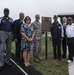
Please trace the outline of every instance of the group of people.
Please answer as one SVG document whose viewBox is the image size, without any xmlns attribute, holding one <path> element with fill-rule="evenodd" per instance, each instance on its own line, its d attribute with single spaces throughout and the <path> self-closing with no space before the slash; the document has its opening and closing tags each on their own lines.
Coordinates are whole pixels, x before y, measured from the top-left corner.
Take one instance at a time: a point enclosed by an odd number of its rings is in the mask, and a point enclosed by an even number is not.
<svg viewBox="0 0 74 75">
<path fill-rule="evenodd" d="M 5 65 L 7 66 L 11 66 L 10 60 L 11 52 L 11 47 L 12 41 L 15 41 L 15 49 L 16 47 L 15 54 L 16 62 L 19 62 L 21 58 L 21 55 L 24 61 L 24 65 L 26 66 L 30 66 L 30 61 L 29 63 L 30 57 L 30 51 L 33 50 L 33 54 L 34 60 L 35 62 L 39 62 L 40 61 L 40 57 L 39 56 L 41 51 L 42 43 L 42 26 L 40 22 L 39 23 L 40 17 L 40 15 L 39 14 L 35 15 L 35 20 L 32 24 L 31 22 L 31 18 L 29 16 L 25 16 L 23 12 L 22 11 L 19 15 L 19 19 L 18 19 L 14 21 L 13 20 L 13 19 L 9 17 L 9 12 L 10 12 L 8 8 L 5 8 L 3 12 L 4 14 L 4 16 L 0 18 L 0 71 Z M 58 18 L 55 14 L 53 18 L 54 21 L 51 26 L 51 31 L 52 41 L 53 49 L 54 59 L 62 60 L 60 59 L 62 58 L 66 58 L 67 50 L 67 44 L 68 46 L 68 51 L 69 53 L 68 58 L 68 62 L 72 62 L 73 60 L 73 55 L 74 49 L 73 51 L 74 47 L 73 49 L 74 43 L 74 26 L 72 18 L 70 16 L 68 19 L 65 17 L 62 18 L 62 22 L 61 25 L 58 21 Z M 63 51 L 63 55 L 61 55 L 61 41 L 62 43 Z M 5 52 L 5 56 L 4 54 L 4 50 L 6 50 Z"/>
<path fill-rule="evenodd" d="M 4 16 L 2 17 L 0 17 L 0 70 L 5 66 L 11 66 L 10 60 L 11 52 L 11 45 L 14 40 L 15 42 L 15 46 L 16 50 L 15 51 L 15 56 L 17 64 L 19 61 L 20 63 L 21 57 L 22 56 L 23 61 L 24 59 L 24 64 L 26 67 L 30 66 L 29 57 L 30 59 L 30 51 L 33 50 L 33 54 L 34 60 L 35 62 L 39 62 L 40 60 L 39 54 L 41 50 L 41 45 L 42 47 L 41 43 L 42 45 L 41 40 L 42 34 L 41 29 L 42 31 L 41 23 L 39 22 L 40 18 L 40 15 L 39 14 L 35 15 L 35 20 L 32 24 L 31 22 L 31 18 L 29 16 L 25 16 L 23 12 L 20 12 L 19 17 L 20 18 L 14 21 L 13 20 L 13 19 L 9 17 L 9 14 L 10 12 L 8 8 L 5 8 L 3 12 L 4 14 Z M 4 51 L 5 49 L 5 53 Z"/>
<path fill-rule="evenodd" d="M 52 36 L 53 54 L 54 54 L 54 59 L 57 59 L 58 58 L 58 60 L 61 60 L 61 58 L 67 58 L 67 50 L 68 50 L 68 61 L 67 61 L 68 63 L 73 62 L 73 56 L 74 56 L 74 24 L 73 24 L 73 20 L 72 17 L 68 17 L 68 18 L 64 17 L 62 18 L 62 23 L 61 24 L 58 22 L 58 17 L 55 15 L 53 18 L 54 19 L 54 22 L 52 23 L 52 25 L 51 25 L 51 36 Z M 63 50 L 63 55 L 61 51 L 61 43 L 62 43 L 62 50 Z M 62 54 L 62 55 L 61 55 Z"/>
</svg>

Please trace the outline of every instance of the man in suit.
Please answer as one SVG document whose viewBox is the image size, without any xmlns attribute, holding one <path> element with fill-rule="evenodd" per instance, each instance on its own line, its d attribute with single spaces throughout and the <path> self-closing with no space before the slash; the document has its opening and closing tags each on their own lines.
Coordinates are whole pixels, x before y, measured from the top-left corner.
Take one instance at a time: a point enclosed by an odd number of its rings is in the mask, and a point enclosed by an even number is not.
<svg viewBox="0 0 74 75">
<path fill-rule="evenodd" d="M 53 18 L 54 19 L 54 23 L 53 21 L 51 28 L 51 33 L 53 46 L 54 59 L 58 58 L 58 60 L 61 60 L 61 35 L 62 29 L 61 25 L 58 21 L 58 18 L 55 14 Z"/>
<path fill-rule="evenodd" d="M 62 21 L 63 32 L 63 36 L 62 43 L 63 53 L 62 58 L 66 58 L 67 47 L 66 46 L 66 31 L 67 19 L 68 18 L 64 17 L 63 16 Z"/>
<path fill-rule="evenodd" d="M 20 55 L 21 45 L 21 36 L 20 31 L 22 23 L 23 25 L 24 19 L 24 13 L 22 11 L 19 15 L 19 19 L 15 20 L 13 24 L 14 26 L 14 36 L 16 47 L 15 58 L 16 56 L 16 60 L 18 63 L 20 59 Z"/>
</svg>

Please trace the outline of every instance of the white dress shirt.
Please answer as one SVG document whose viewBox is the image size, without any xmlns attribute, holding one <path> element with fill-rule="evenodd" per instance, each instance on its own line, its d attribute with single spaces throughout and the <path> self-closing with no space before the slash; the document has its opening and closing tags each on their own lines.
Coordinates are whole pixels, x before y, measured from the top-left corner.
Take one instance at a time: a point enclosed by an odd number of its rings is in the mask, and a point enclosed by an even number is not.
<svg viewBox="0 0 74 75">
<path fill-rule="evenodd" d="M 24 24 L 25 23 L 24 20 L 22 20 L 20 21 Z"/>
<path fill-rule="evenodd" d="M 62 24 L 61 27 L 62 31 L 61 36 L 64 37 L 64 33 L 63 26 Z"/>
<path fill-rule="evenodd" d="M 73 38 L 74 36 L 74 25 L 73 22 L 70 26 L 69 23 L 66 27 L 66 32 L 67 38 Z"/>
<path fill-rule="evenodd" d="M 64 26 L 65 28 L 67 23 L 63 23 L 62 26 L 62 37 L 66 37 L 64 35 Z"/>
</svg>

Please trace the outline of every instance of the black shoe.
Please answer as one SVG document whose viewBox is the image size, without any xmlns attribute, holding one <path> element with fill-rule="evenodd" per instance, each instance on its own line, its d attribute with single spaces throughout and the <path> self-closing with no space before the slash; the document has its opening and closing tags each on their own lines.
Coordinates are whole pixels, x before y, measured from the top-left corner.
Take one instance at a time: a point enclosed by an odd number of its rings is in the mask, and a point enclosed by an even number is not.
<svg viewBox="0 0 74 75">
<path fill-rule="evenodd" d="M 12 66 L 11 63 L 5 63 L 5 65 L 11 67 Z"/>
<path fill-rule="evenodd" d="M 61 58 L 59 58 L 57 59 L 61 61 Z"/>
<path fill-rule="evenodd" d="M 57 57 L 52 58 L 55 59 L 57 59 Z"/>
<path fill-rule="evenodd" d="M 24 62 L 24 59 L 22 57 L 21 61 Z"/>
<path fill-rule="evenodd" d="M 66 56 L 62 55 L 62 58 L 66 58 Z"/>
<path fill-rule="evenodd" d="M 2 67 L 0 67 L 0 72 L 2 69 Z"/>
<path fill-rule="evenodd" d="M 4 67 L 5 66 L 0 66 L 0 72 Z"/>
</svg>

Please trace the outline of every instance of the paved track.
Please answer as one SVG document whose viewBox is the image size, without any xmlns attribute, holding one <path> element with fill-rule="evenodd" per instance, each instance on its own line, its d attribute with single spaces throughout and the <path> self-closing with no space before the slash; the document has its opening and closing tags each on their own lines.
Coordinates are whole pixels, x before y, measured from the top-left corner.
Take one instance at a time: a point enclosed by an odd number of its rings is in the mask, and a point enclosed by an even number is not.
<svg viewBox="0 0 74 75">
<path fill-rule="evenodd" d="M 14 55 L 11 55 L 11 60 L 12 66 L 11 67 L 7 67 L 7 66 L 3 68 L 0 72 L 0 75 L 44 75 L 42 74 L 33 67 L 32 66 L 28 67 L 25 67 L 22 61 L 21 60 L 19 64 L 18 64 L 15 62 Z"/>
</svg>

